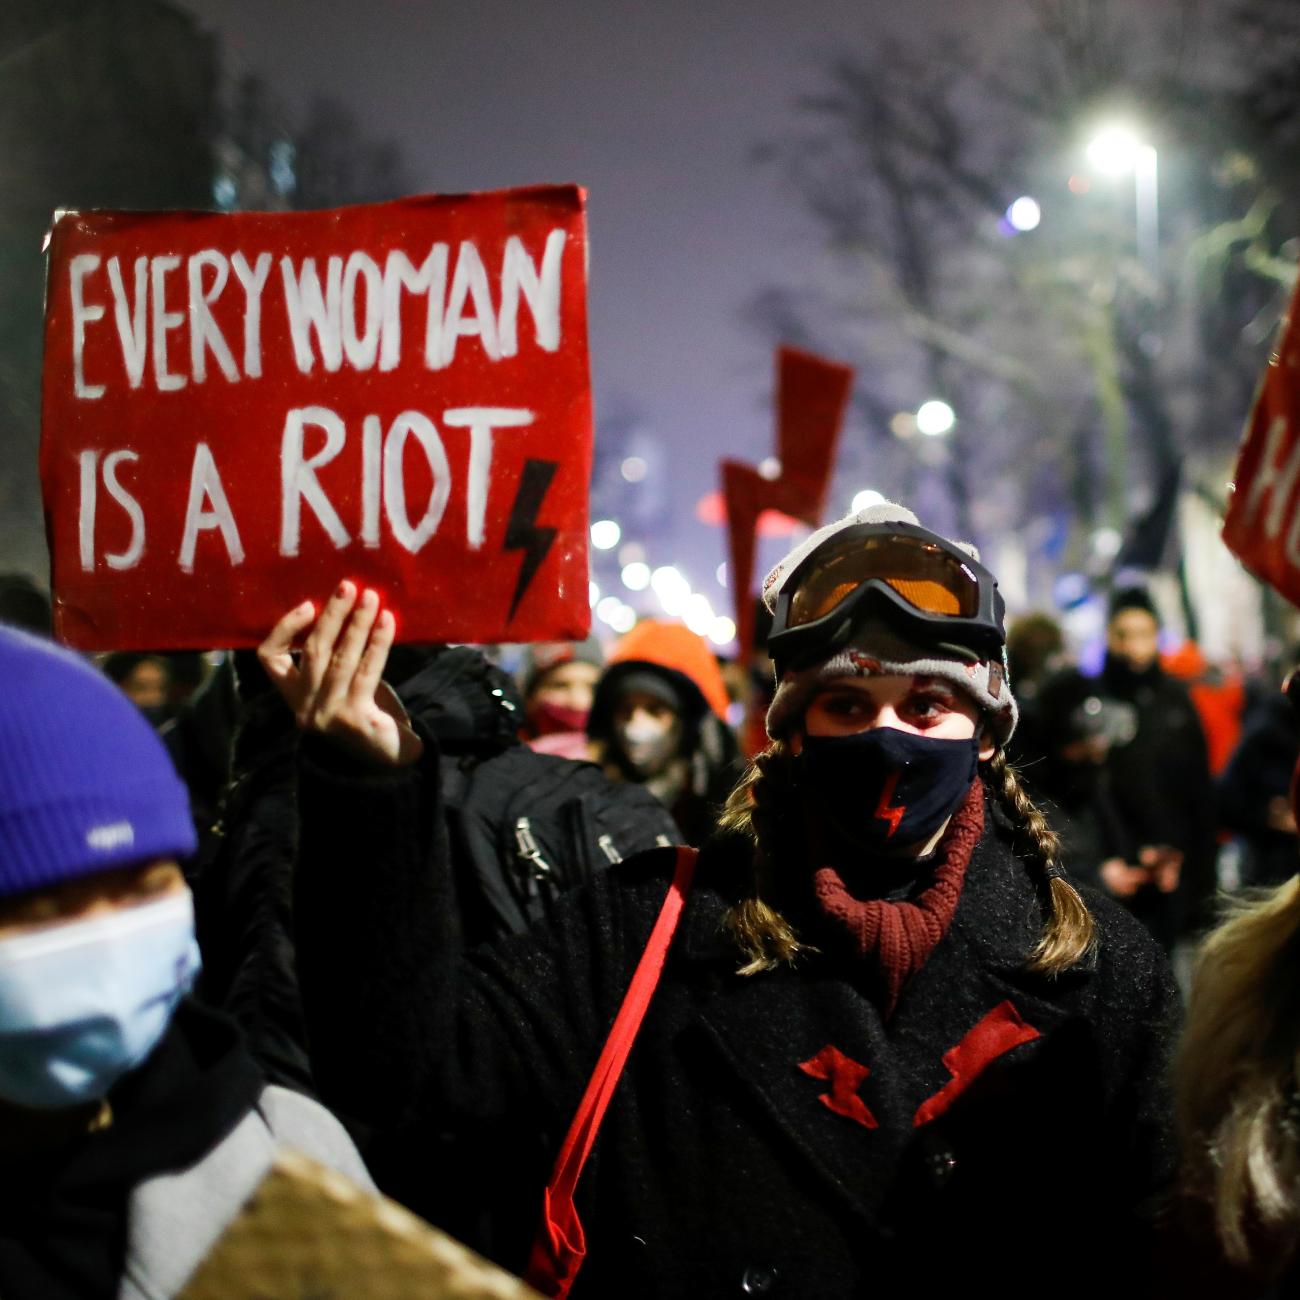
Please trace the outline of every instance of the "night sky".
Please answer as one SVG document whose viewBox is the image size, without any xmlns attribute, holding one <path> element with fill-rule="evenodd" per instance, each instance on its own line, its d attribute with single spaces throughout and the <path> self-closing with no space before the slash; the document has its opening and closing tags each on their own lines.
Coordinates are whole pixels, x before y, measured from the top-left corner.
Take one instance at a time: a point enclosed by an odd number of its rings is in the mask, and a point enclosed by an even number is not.
<svg viewBox="0 0 1300 1300">
<path fill-rule="evenodd" d="M 589 188 L 591 250 L 590 323 L 598 430 L 602 412 L 633 410 L 668 452 L 657 473 L 671 473 L 672 529 L 648 559 L 679 563 L 701 589 L 724 553 L 721 533 L 693 523 L 694 502 L 716 485 L 718 458 L 726 453 L 757 461 L 771 451 L 771 347 L 745 317 L 746 305 L 763 286 L 797 280 L 818 255 L 811 227 L 779 172 L 754 160 L 755 147 L 793 131 L 797 95 L 813 89 L 830 54 L 877 40 L 882 32 L 954 31 L 977 40 L 982 58 L 994 59 L 1026 5 L 988 0 L 958 6 L 938 0 L 728 0 L 711 4 L 683 0 L 522 3 L 505 0 L 377 0 L 363 7 L 350 0 L 184 0 L 221 40 L 230 71 L 260 73 L 295 117 L 321 92 L 349 105 L 369 135 L 396 141 L 416 190 L 450 192 L 573 180 Z M 840 513 L 859 484 L 840 483 L 831 508 Z"/>
</svg>

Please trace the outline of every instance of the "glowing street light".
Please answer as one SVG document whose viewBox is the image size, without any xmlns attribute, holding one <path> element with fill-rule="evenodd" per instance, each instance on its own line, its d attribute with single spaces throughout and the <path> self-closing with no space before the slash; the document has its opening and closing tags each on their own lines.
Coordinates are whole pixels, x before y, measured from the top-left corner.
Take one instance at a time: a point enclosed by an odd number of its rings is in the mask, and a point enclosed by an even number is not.
<svg viewBox="0 0 1300 1300">
<path fill-rule="evenodd" d="M 941 436 L 949 432 L 955 424 L 955 413 L 949 404 L 941 400 L 933 399 L 921 404 L 916 413 L 916 427 L 922 434 L 933 437 Z"/>
<path fill-rule="evenodd" d="M 877 491 L 870 489 L 866 489 L 856 493 L 851 502 L 851 513 L 855 514 L 870 507 L 884 503 L 886 499 L 884 495 Z"/>
<path fill-rule="evenodd" d="M 1143 142 L 1131 128 L 1114 123 L 1102 129 L 1089 141 L 1085 151 L 1092 168 L 1105 175 L 1119 177 L 1133 173 L 1135 185 L 1136 229 L 1138 252 L 1143 263 L 1153 275 L 1158 271 L 1158 158 L 1156 148 Z"/>
<path fill-rule="evenodd" d="M 1130 128 L 1120 125 L 1110 125 L 1098 131 L 1087 144 L 1085 152 L 1092 167 L 1103 174 L 1113 176 L 1121 176 L 1135 169 L 1139 156 L 1145 147 Z"/>
</svg>

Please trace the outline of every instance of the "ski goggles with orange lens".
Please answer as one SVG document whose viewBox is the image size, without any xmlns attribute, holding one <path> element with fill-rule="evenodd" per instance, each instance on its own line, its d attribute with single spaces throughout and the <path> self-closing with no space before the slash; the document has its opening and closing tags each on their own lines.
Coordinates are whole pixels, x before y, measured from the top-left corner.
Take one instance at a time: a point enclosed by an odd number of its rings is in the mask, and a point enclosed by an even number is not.
<svg viewBox="0 0 1300 1300">
<path fill-rule="evenodd" d="M 850 524 L 805 558 L 784 583 L 775 606 L 767 648 L 779 671 L 823 660 L 851 643 L 865 620 L 872 615 L 885 617 L 902 635 L 980 659 L 999 653 L 1004 643 L 1004 603 L 992 574 L 960 547 L 920 527 L 903 523 Z"/>
</svg>

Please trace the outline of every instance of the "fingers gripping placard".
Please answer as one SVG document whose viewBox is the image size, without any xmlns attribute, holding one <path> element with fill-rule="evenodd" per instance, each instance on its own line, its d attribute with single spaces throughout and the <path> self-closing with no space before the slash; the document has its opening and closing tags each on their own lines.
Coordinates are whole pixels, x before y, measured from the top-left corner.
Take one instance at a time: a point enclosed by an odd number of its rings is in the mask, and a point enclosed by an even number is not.
<svg viewBox="0 0 1300 1300">
<path fill-rule="evenodd" d="M 63 213 L 54 221 L 49 250 L 41 467 L 59 636 L 82 649 L 186 648 L 254 645 L 293 601 L 325 597 L 343 574 L 378 592 L 397 616 L 399 638 L 421 642 L 580 638 L 588 630 L 587 495 L 591 453 L 591 402 L 586 330 L 584 194 L 574 186 L 424 198 L 305 214 Z"/>
</svg>

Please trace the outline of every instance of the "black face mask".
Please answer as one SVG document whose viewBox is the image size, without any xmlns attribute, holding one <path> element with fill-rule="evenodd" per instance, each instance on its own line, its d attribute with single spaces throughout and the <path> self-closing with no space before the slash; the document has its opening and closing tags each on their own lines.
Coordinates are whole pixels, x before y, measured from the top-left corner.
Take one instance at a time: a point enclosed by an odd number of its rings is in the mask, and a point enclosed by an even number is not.
<svg viewBox="0 0 1300 1300">
<path fill-rule="evenodd" d="M 887 851 L 924 842 L 934 835 L 963 802 L 978 772 L 979 736 L 962 740 L 938 739 L 884 727 L 844 736 L 807 736 L 800 757 L 800 781 L 820 805 L 835 830 L 844 838 L 867 849 Z"/>
</svg>

